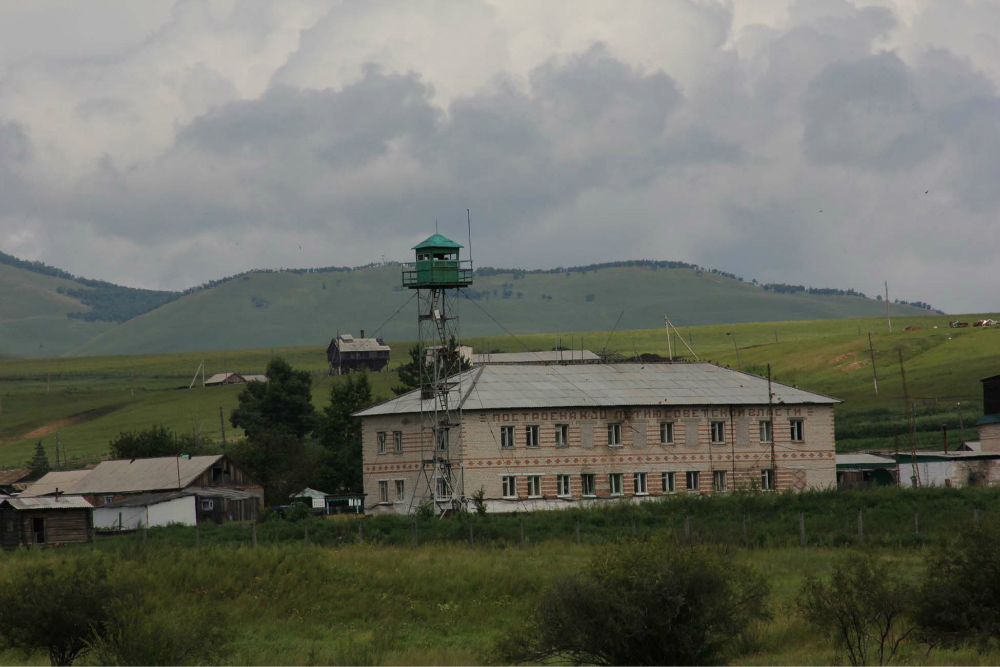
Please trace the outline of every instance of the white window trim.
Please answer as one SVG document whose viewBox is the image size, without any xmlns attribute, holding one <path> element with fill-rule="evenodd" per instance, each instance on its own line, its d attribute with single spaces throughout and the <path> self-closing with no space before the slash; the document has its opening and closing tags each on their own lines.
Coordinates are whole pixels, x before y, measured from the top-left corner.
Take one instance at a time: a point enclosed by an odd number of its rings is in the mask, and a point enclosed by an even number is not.
<svg viewBox="0 0 1000 667">
<path fill-rule="evenodd" d="M 500 426 L 500 449 L 515 449 L 515 426 Z M 507 440 L 507 444 L 504 444 L 505 437 L 505 433 L 510 436 Z"/>
<path fill-rule="evenodd" d="M 528 491 L 528 499 L 535 499 L 542 498 L 542 475 L 538 474 L 525 475 L 527 481 Z M 535 494 L 531 493 L 532 482 L 533 478 L 537 480 L 537 493 Z"/>
<path fill-rule="evenodd" d="M 385 431 L 379 431 L 376 433 L 377 447 L 377 455 L 383 455 L 387 453 L 387 439 Z"/>
<path fill-rule="evenodd" d="M 398 454 L 402 454 L 403 450 L 403 446 L 402 442 L 403 440 L 402 431 L 393 431 L 393 447 L 394 445 L 393 453 Z M 397 448 L 397 441 L 399 446 Z M 398 435 L 398 442 L 397 440 L 397 434 Z"/>
<path fill-rule="evenodd" d="M 386 505 L 391 504 L 389 500 L 389 482 L 392 480 L 386 479 L 377 480 L 378 486 L 379 500 L 378 505 Z M 382 500 L 382 485 L 385 484 L 386 492 L 385 496 L 385 500 Z"/>
<path fill-rule="evenodd" d="M 804 437 L 804 420 L 800 418 L 796 418 L 792 419 L 789 419 L 790 429 L 790 441 L 794 443 L 801 443 L 805 442 Z M 797 439 L 792 435 L 792 431 L 796 423 L 800 424 L 798 430 L 799 432 L 799 437 Z"/>
<path fill-rule="evenodd" d="M 526 447 L 534 449 L 540 447 L 540 425 L 530 424 L 525 426 Z M 532 444 L 529 435 L 530 431 L 533 435 L 535 440 L 535 444 Z"/>
<path fill-rule="evenodd" d="M 726 435 L 725 420 L 712 420 L 710 423 L 710 434 L 711 444 L 726 444 Z M 716 431 L 715 427 L 717 424 L 721 424 L 721 439 L 716 440 Z"/>
<path fill-rule="evenodd" d="M 607 423 L 607 430 L 609 437 L 609 441 L 614 439 L 613 435 L 617 435 L 617 442 L 609 442 L 607 447 L 616 448 L 623 447 L 624 442 L 623 433 L 623 424 L 620 422 Z"/>
<path fill-rule="evenodd" d="M 660 492 L 667 494 L 676 493 L 676 471 L 661 471 L 661 489 L 662 489 L 664 481 L 671 480 L 671 482 L 667 484 L 667 488 Z"/>
<path fill-rule="evenodd" d="M 508 475 L 501 475 L 502 495 L 502 499 L 512 499 L 516 500 L 518 498 L 517 491 L 516 475 Z M 506 479 L 511 479 L 511 483 L 513 494 L 508 494 L 506 491 Z"/>
<path fill-rule="evenodd" d="M 712 470 L 712 488 L 713 492 L 724 493 L 728 491 L 728 478 L 727 471 L 723 470 Z M 721 489 L 715 481 L 720 477 L 721 476 L 723 484 Z"/>
<path fill-rule="evenodd" d="M 572 497 L 572 484 L 571 480 L 572 476 L 568 474 L 561 473 L 557 475 L 557 497 L 563 498 Z M 562 485 L 563 478 L 567 482 L 564 492 L 559 492 L 559 489 Z"/>
<path fill-rule="evenodd" d="M 762 490 L 773 490 L 776 488 L 774 471 L 770 468 L 760 469 L 761 477 Z M 770 486 L 764 487 L 763 483 L 765 475 L 770 478 Z"/>
<path fill-rule="evenodd" d="M 773 423 L 770 419 L 763 419 L 758 421 L 758 430 L 759 442 L 762 444 L 771 444 L 774 438 Z M 764 439 L 763 434 L 765 424 L 770 424 L 770 436 L 768 439 Z"/>
<path fill-rule="evenodd" d="M 405 502 L 405 478 L 393 478 L 393 489 L 394 498 L 393 503 L 400 503 Z M 401 497 L 399 495 L 397 489 L 397 483 L 403 482 L 403 493 Z"/>
<path fill-rule="evenodd" d="M 596 473 L 580 473 L 581 483 L 581 498 L 597 498 L 596 487 Z M 583 478 L 585 475 L 590 477 L 592 482 L 591 489 L 591 493 L 584 493 L 584 487 Z"/>
<path fill-rule="evenodd" d="M 620 497 L 624 496 L 624 473 L 608 473 L 609 485 L 609 492 L 611 497 Z M 619 477 L 619 490 L 617 493 L 613 491 L 613 485 L 611 482 L 611 478 L 615 476 Z"/>
<path fill-rule="evenodd" d="M 661 445 L 672 446 L 676 445 L 676 430 L 675 421 L 660 421 L 660 439 L 659 441 Z M 664 436 L 667 435 L 666 431 L 669 431 L 669 439 L 664 440 Z M 669 425 L 669 429 L 664 428 Z"/>
<path fill-rule="evenodd" d="M 563 448 L 569 446 L 569 424 L 555 424 L 555 439 L 556 447 Z M 560 435 L 563 429 L 565 429 L 565 437 L 564 441 L 560 445 Z"/>
<path fill-rule="evenodd" d="M 644 472 L 637 472 L 633 473 L 633 477 L 634 485 L 637 480 L 637 476 L 641 476 L 645 490 L 643 491 L 639 491 L 634 487 L 634 495 L 641 496 L 645 496 L 649 495 L 648 488 L 648 473 Z"/>
<path fill-rule="evenodd" d="M 696 492 L 700 491 L 700 471 L 685 471 L 685 491 L 690 492 Z M 689 482 L 688 474 L 694 474 L 698 485 L 692 488 Z"/>
</svg>

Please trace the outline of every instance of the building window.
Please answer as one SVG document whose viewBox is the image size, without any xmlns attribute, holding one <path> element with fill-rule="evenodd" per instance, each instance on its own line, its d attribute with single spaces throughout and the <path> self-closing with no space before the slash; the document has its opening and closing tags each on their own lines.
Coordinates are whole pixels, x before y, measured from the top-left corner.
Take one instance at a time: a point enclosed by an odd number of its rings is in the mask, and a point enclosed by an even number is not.
<svg viewBox="0 0 1000 667">
<path fill-rule="evenodd" d="M 405 480 L 395 480 L 395 502 L 403 502 L 405 497 Z"/>
<path fill-rule="evenodd" d="M 529 425 L 525 427 L 526 443 L 526 447 L 539 447 L 539 425 Z"/>
<path fill-rule="evenodd" d="M 447 451 L 449 447 L 449 428 L 439 428 L 436 433 L 437 441 L 437 451 Z"/>
<path fill-rule="evenodd" d="M 501 448 L 514 448 L 514 426 L 502 426 L 500 430 L 500 444 Z"/>
<path fill-rule="evenodd" d="M 214 511 L 214 499 L 201 499 L 201 507 L 203 511 Z"/>
<path fill-rule="evenodd" d="M 527 477 L 528 493 L 528 497 L 541 497 L 541 477 L 537 475 L 532 475 Z"/>
<path fill-rule="evenodd" d="M 104 496 L 104 503 L 105 505 L 110 504 L 115 501 L 114 500 L 114 496 L 112 495 L 108 495 Z"/>
<path fill-rule="evenodd" d="M 516 483 L 516 476 L 502 476 L 502 490 L 504 498 L 517 498 Z"/>
<path fill-rule="evenodd" d="M 557 424 L 555 427 L 555 441 L 556 447 L 569 447 L 569 426 L 566 424 Z"/>
<path fill-rule="evenodd" d="M 761 488 L 764 490 L 774 490 L 774 483 L 773 470 L 769 469 L 761 469 Z"/>
<path fill-rule="evenodd" d="M 661 477 L 662 493 L 673 493 L 675 490 L 675 472 L 662 472 Z"/>
<path fill-rule="evenodd" d="M 771 421 L 760 421 L 759 425 L 760 443 L 768 443 L 772 442 L 773 434 L 773 429 Z"/>
<path fill-rule="evenodd" d="M 612 423 L 607 424 L 608 446 L 614 447 L 618 447 L 622 446 L 622 423 Z"/>
<path fill-rule="evenodd" d="M 377 450 L 378 454 L 386 454 L 386 432 L 377 432 Z"/>
<path fill-rule="evenodd" d="M 660 422 L 660 443 L 666 445 L 674 445 L 674 422 Z"/>
<path fill-rule="evenodd" d="M 637 495 L 648 495 L 647 480 L 647 473 L 643 472 L 641 473 L 634 473 L 633 479 L 634 483 L 634 493 Z"/>
<path fill-rule="evenodd" d="M 713 471 L 713 490 L 719 492 L 725 492 L 727 489 L 727 482 L 726 471 L 722 470 Z"/>
<path fill-rule="evenodd" d="M 700 475 L 699 471 L 686 471 L 686 486 L 689 491 L 698 491 L 700 484 Z"/>
<path fill-rule="evenodd" d="M 557 475 L 557 494 L 561 497 L 566 497 L 571 496 L 571 479 L 570 475 Z"/>
<path fill-rule="evenodd" d="M 389 485 L 388 481 L 378 481 L 379 489 L 379 503 L 385 504 L 389 502 Z"/>
<path fill-rule="evenodd" d="M 451 489 L 449 484 L 447 478 L 443 477 L 436 478 L 435 491 L 435 495 L 436 499 L 447 499 L 451 497 Z"/>
<path fill-rule="evenodd" d="M 581 482 L 582 496 L 587 497 L 592 497 L 596 495 L 596 482 L 594 474 L 581 474 Z"/>
<path fill-rule="evenodd" d="M 613 473 L 609 475 L 609 482 L 610 494 L 613 496 L 619 496 L 623 495 L 623 473 Z"/>
<path fill-rule="evenodd" d="M 790 420 L 790 438 L 792 442 L 804 442 L 803 431 L 803 420 L 799 419 Z"/>
<path fill-rule="evenodd" d="M 402 447 L 402 431 L 394 431 L 393 435 L 394 437 L 394 452 L 397 454 L 401 454 L 403 450 Z"/>
<path fill-rule="evenodd" d="M 725 443 L 725 421 L 711 421 L 711 440 L 712 444 L 721 444 Z"/>
</svg>

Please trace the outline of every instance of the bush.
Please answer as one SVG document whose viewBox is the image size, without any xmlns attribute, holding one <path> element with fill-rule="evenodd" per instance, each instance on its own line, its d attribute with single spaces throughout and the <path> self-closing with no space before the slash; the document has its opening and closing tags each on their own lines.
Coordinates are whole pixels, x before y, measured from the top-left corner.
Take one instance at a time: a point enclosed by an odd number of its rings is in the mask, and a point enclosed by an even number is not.
<svg viewBox="0 0 1000 667">
<path fill-rule="evenodd" d="M 675 545 L 669 535 L 646 542 L 631 541 L 621 545 L 601 548 L 584 573 L 560 580 L 541 600 L 524 627 L 507 635 L 498 646 L 500 662 L 533 663 L 550 660 L 580 664 L 615 665 L 675 665 L 720 664 L 735 653 L 734 647 L 748 644 L 738 640 L 753 631 L 756 622 L 769 618 L 768 604 L 769 586 L 765 579 L 751 568 L 734 562 L 730 554 L 720 549 Z"/>
<path fill-rule="evenodd" d="M 912 606 L 913 588 L 893 573 L 885 560 L 870 554 L 859 557 L 855 555 L 848 557 L 836 567 L 829 584 L 809 576 L 798 599 L 798 606 L 804 617 L 822 633 L 831 637 L 837 650 L 846 655 L 852 665 L 888 664 L 896 657 L 899 647 L 912 631 L 907 619 Z"/>
<path fill-rule="evenodd" d="M 991 519 L 978 526 L 969 527 L 960 532 L 957 539 L 944 545 L 931 557 L 927 573 L 920 590 L 916 618 L 921 639 L 933 646 L 955 647 L 968 643 L 976 644 L 984 651 L 1000 637 L 1000 523 L 995 519 Z"/>
</svg>

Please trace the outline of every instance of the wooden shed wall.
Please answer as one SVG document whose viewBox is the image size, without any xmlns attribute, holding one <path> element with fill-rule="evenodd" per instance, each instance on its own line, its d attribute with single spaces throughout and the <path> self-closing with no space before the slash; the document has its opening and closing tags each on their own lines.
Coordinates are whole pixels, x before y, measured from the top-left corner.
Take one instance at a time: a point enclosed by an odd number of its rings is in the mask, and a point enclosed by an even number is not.
<svg viewBox="0 0 1000 667">
<path fill-rule="evenodd" d="M 91 541 L 93 532 L 92 511 L 88 509 L 24 510 L 5 509 L 0 512 L 0 543 L 7 548 L 23 544 L 27 546 L 36 543 L 33 528 L 33 519 L 44 518 L 45 545 L 53 545 Z"/>
</svg>

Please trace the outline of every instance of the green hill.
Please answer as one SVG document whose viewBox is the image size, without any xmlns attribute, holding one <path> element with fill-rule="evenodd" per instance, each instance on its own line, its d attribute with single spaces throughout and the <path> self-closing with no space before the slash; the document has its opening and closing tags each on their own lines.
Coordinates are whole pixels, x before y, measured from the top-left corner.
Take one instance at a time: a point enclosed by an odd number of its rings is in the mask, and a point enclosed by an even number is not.
<svg viewBox="0 0 1000 667">
<path fill-rule="evenodd" d="M 884 313 L 884 303 L 859 297 L 776 293 L 724 276 L 688 269 L 659 269 L 622 267 L 580 272 L 477 275 L 471 299 L 462 299 L 459 304 L 462 337 L 468 339 L 505 333 L 495 320 L 514 333 L 608 331 L 620 317 L 619 330 L 660 327 L 667 312 L 676 326 L 763 321 L 878 316 Z M 362 329 L 390 340 L 408 339 L 415 336 L 416 304 L 411 293 L 399 287 L 399 267 L 383 266 L 338 273 L 252 273 L 194 293 L 122 324 L 74 350 L 74 354 L 109 354 L 326 344 L 338 331 L 358 333 Z M 910 306 L 892 305 L 893 315 L 925 315 L 928 311 Z"/>
</svg>

